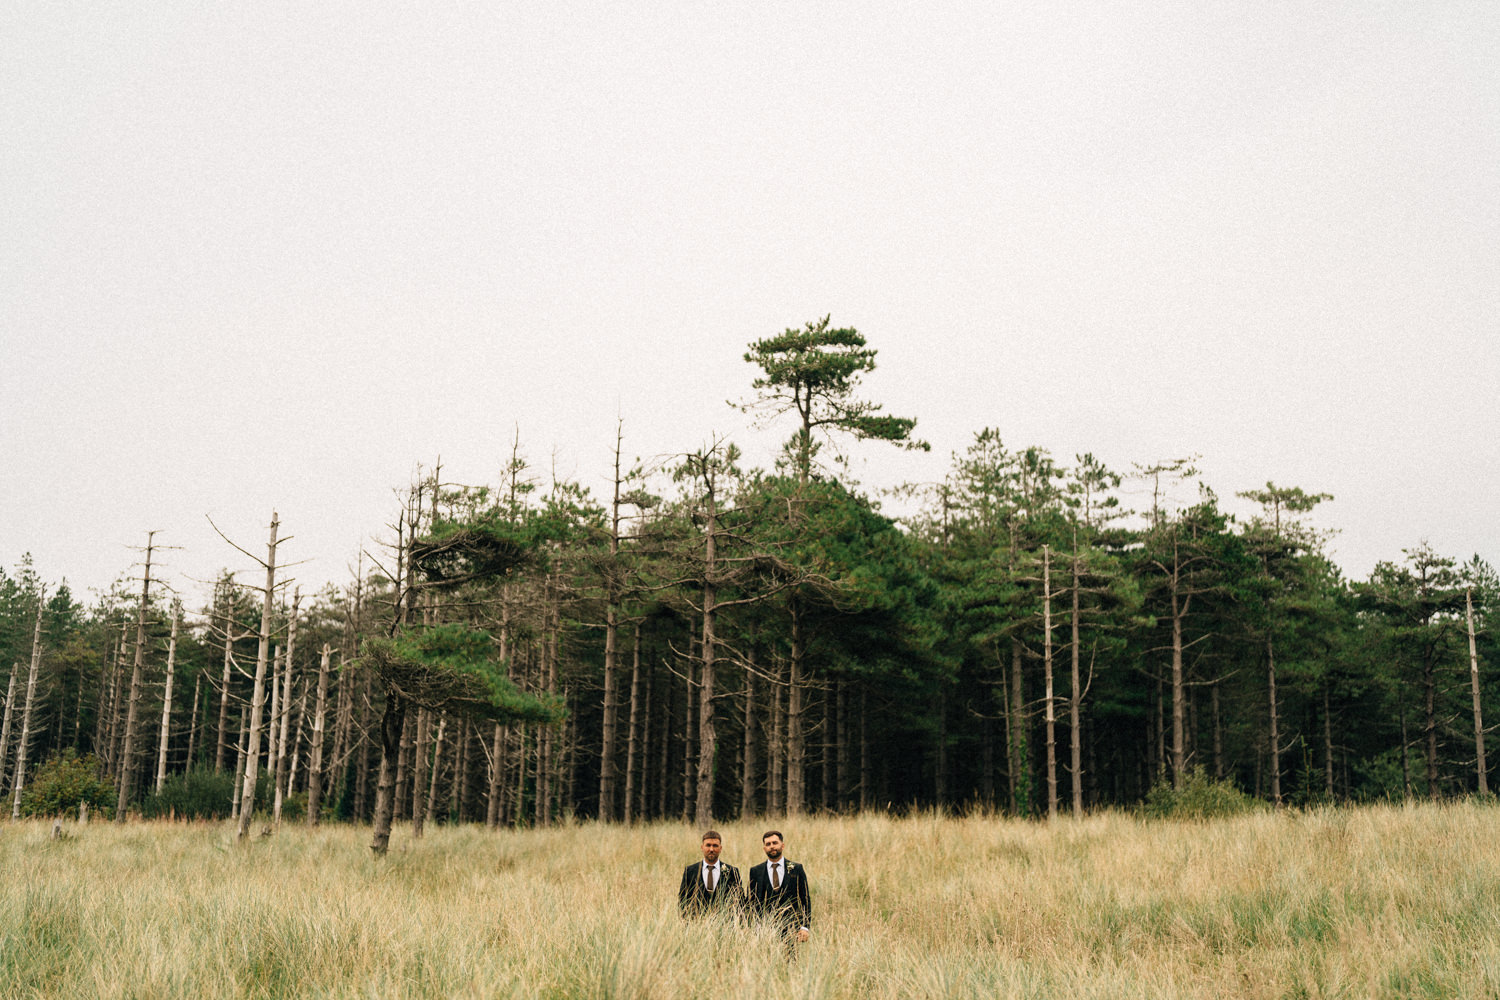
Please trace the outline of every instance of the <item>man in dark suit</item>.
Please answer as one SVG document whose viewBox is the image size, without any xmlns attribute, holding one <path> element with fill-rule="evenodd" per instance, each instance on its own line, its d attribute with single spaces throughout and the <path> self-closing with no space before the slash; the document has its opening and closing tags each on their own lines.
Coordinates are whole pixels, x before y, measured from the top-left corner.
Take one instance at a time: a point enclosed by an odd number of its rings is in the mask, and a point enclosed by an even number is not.
<svg viewBox="0 0 1500 1000">
<path fill-rule="evenodd" d="M 703 834 L 700 844 L 704 860 L 689 865 L 684 870 L 679 891 L 679 908 L 684 918 L 716 911 L 737 914 L 743 894 L 742 880 L 738 869 L 719 860 L 723 842 L 718 831 L 710 830 Z"/>
<path fill-rule="evenodd" d="M 780 930 L 790 949 L 794 941 L 806 942 L 810 935 L 811 910 L 809 884 L 803 866 L 783 858 L 784 842 L 781 832 L 772 830 L 763 835 L 763 846 L 768 861 L 764 864 L 758 864 L 749 870 L 748 888 L 750 909 L 762 918 L 771 920 Z"/>
</svg>

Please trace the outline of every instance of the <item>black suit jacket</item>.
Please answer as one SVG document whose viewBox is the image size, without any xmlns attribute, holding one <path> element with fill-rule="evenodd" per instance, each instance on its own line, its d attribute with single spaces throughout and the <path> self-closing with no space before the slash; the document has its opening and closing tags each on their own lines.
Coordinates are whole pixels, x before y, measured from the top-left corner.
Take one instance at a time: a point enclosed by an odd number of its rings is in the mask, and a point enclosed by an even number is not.
<svg viewBox="0 0 1500 1000">
<path fill-rule="evenodd" d="M 758 864 L 749 869 L 748 890 L 750 906 L 755 913 L 772 918 L 788 931 L 811 926 L 811 912 L 810 893 L 805 869 L 798 863 L 783 858 L 785 874 L 779 889 L 772 889 L 766 863 Z"/>
<path fill-rule="evenodd" d="M 703 883 L 703 872 L 704 862 L 700 861 L 685 867 L 679 891 L 679 909 L 684 916 L 698 915 L 712 910 L 733 909 L 739 905 L 743 892 L 743 883 L 738 869 L 721 861 L 719 865 L 719 877 L 713 893 L 709 894 Z"/>
</svg>

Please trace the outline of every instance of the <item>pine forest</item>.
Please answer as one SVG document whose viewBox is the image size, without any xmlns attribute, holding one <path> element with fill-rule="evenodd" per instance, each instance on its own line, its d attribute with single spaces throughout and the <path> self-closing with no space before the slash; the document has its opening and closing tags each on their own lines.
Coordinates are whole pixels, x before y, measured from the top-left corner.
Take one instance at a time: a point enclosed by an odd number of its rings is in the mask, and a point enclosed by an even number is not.
<svg viewBox="0 0 1500 1000">
<path fill-rule="evenodd" d="M 447 482 L 440 461 L 419 468 L 347 583 L 304 594 L 289 577 L 279 540 L 296 529 L 268 510 L 259 540 L 223 531 L 225 569 L 202 606 L 187 606 L 152 575 L 162 537 L 142 531 L 140 560 L 88 605 L 62 582 L 41 580 L 26 557 L 0 575 L 0 791 L 10 815 L 236 819 L 240 837 L 280 823 L 365 823 L 383 853 L 396 823 L 541 827 L 587 818 L 620 823 L 931 809 L 1042 818 L 1136 805 L 1195 783 L 1216 783 L 1275 806 L 1488 794 L 1487 715 L 1497 715 L 1496 572 L 1477 556 L 1435 552 L 1418 539 L 1360 580 L 1345 579 L 1308 514 L 1331 497 L 1294 486 L 1244 484 L 1258 515 L 1232 517 L 1183 455 L 1110 469 L 1090 454 L 1062 457 L 978 428 L 939 483 L 913 484 L 894 497 L 870 495 L 848 476 L 846 457 L 889 448 L 922 448 L 915 418 L 890 416 L 860 386 L 877 355 L 862 336 L 825 318 L 748 345 L 744 407 L 786 445 L 773 469 L 747 468 L 728 439 L 642 464 L 614 443 L 613 488 L 601 496 L 532 467 L 519 440 L 491 484 Z"/>
</svg>

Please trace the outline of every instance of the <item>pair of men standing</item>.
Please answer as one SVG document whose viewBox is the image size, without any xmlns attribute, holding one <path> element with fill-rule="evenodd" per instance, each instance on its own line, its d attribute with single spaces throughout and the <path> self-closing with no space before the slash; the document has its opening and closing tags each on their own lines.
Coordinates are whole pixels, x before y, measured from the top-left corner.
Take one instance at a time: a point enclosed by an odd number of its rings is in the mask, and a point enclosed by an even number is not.
<svg viewBox="0 0 1500 1000">
<path fill-rule="evenodd" d="M 704 860 L 685 867 L 679 892 L 679 905 L 684 917 L 722 909 L 731 912 L 746 910 L 753 916 L 773 921 L 787 940 L 806 941 L 810 934 L 811 909 L 808 882 L 803 865 L 784 859 L 784 841 L 780 831 L 767 831 L 761 838 L 767 861 L 749 868 L 748 883 L 743 883 L 738 869 L 720 861 L 722 839 L 716 830 L 704 832 L 700 844 Z"/>
</svg>

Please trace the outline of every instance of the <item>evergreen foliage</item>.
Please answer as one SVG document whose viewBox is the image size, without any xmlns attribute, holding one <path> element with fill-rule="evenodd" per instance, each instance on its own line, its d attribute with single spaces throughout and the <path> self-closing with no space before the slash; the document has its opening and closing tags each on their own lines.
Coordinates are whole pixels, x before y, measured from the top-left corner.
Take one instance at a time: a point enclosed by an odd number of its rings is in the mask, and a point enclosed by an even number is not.
<svg viewBox="0 0 1500 1000">
<path fill-rule="evenodd" d="M 1153 819 L 1215 819 L 1239 815 L 1264 808 L 1264 804 L 1248 796 L 1231 782 L 1211 779 L 1200 767 L 1190 768 L 1177 785 L 1169 780 L 1159 780 L 1148 793 L 1142 809 L 1144 815 Z"/>
<path fill-rule="evenodd" d="M 209 766 L 195 766 L 184 772 L 169 776 L 160 791 L 148 796 L 143 805 L 143 814 L 149 818 L 175 817 L 181 819 L 210 820 L 223 819 L 231 816 L 234 784 L 234 775 L 227 772 L 216 772 Z M 268 776 L 258 775 L 256 803 L 258 807 L 264 807 L 270 788 Z"/>
<path fill-rule="evenodd" d="M 92 754 L 79 755 L 75 749 L 69 747 L 50 757 L 37 768 L 24 789 L 20 809 L 22 817 L 76 815 L 80 804 L 87 804 L 91 811 L 108 810 L 116 800 L 113 783 L 100 776 L 100 763 Z"/>
<path fill-rule="evenodd" d="M 402 697 L 419 706 L 433 709 L 452 708 L 495 721 L 554 723 L 562 717 L 562 706 L 555 700 L 521 693 L 502 673 L 496 655 L 495 641 L 487 632 L 454 623 L 406 630 L 393 639 L 367 638 L 359 665 L 373 669 L 385 684 Z"/>
<path fill-rule="evenodd" d="M 1273 483 L 1237 494 L 1256 507 L 1237 516 L 1199 481 L 1187 458 L 1139 466 L 1126 478 L 1086 452 L 1065 463 L 1040 446 L 1008 446 L 994 427 L 979 430 L 939 482 L 903 488 L 906 515 L 898 522 L 818 449 L 835 441 L 882 441 L 914 448 L 915 419 L 890 417 L 859 394 L 877 355 L 861 334 L 825 318 L 748 345 L 756 396 L 743 408 L 797 423 L 773 470 L 746 469 L 728 442 L 617 474 L 607 508 L 578 483 L 537 476 L 517 450 L 494 486 L 453 485 L 434 472 L 413 484 L 378 564 L 298 605 L 275 593 L 267 641 L 282 654 L 275 697 L 283 818 L 298 814 L 317 744 L 322 816 L 370 822 L 378 794 L 389 796 L 397 819 L 429 815 L 519 825 L 577 816 L 648 818 L 981 804 L 1017 816 L 1140 804 L 1149 814 L 1210 814 L 1247 798 L 1287 805 L 1476 792 L 1482 735 L 1494 727 L 1500 582 L 1478 555 L 1464 563 L 1419 544 L 1357 581 L 1343 578 L 1309 519 L 1327 496 Z M 104 783 L 121 773 L 138 597 L 124 582 L 82 605 L 65 584 L 45 587 L 27 557 L 0 576 L 0 677 L 11 726 L 0 742 L 0 783 L 11 789 L 25 711 L 27 760 L 25 808 L 43 808 L 65 774 Z M 226 570 L 205 607 L 189 611 L 176 647 L 174 700 L 165 712 L 164 665 L 171 610 L 155 599 L 147 606 L 133 801 L 149 815 L 225 816 L 248 714 L 263 600 Z M 27 695 L 38 594 L 44 594 L 36 690 Z M 259 764 L 270 767 L 272 691 L 267 687 Z M 262 809 L 274 800 L 274 779 L 261 776 L 255 793 Z M 165 786 L 150 794 L 163 735 Z"/>
</svg>

